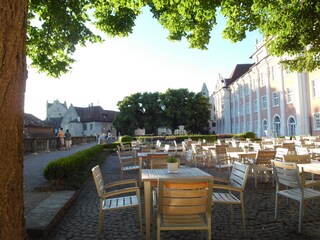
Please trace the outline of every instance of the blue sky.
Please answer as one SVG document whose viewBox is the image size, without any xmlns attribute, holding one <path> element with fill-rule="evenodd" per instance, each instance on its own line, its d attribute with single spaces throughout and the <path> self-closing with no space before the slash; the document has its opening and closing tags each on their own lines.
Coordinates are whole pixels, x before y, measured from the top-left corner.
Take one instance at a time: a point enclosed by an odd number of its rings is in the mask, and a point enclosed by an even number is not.
<svg viewBox="0 0 320 240">
<path fill-rule="evenodd" d="M 126 96 L 139 92 L 164 92 L 168 89 L 188 88 L 191 92 L 199 92 L 205 82 L 211 95 L 213 91 L 215 84 L 218 79 L 219 73 L 224 77 L 228 77 L 237 63 L 252 63 L 250 57 L 254 51 L 256 39 L 261 40 L 261 36 L 258 32 L 248 33 L 247 38 L 241 42 L 234 44 L 229 40 L 223 39 L 221 33 L 226 23 L 222 16 L 218 17 L 218 24 L 212 31 L 210 43 L 207 50 L 190 49 L 186 41 L 174 42 L 167 40 L 168 32 L 153 18 L 149 12 L 146 12 L 137 19 L 133 34 L 126 38 L 106 38 L 104 44 L 89 44 L 85 47 L 78 48 L 74 56 L 77 61 L 72 66 L 72 71 L 62 76 L 57 80 L 38 73 L 36 69 L 28 68 L 28 77 L 25 98 L 25 112 L 30 113 L 43 120 L 46 116 L 46 102 L 52 103 L 56 98 L 61 102 L 66 101 L 68 106 L 72 104 L 78 107 L 86 107 L 90 104 L 102 106 L 106 110 L 117 110 L 117 102 L 122 100 Z"/>
</svg>

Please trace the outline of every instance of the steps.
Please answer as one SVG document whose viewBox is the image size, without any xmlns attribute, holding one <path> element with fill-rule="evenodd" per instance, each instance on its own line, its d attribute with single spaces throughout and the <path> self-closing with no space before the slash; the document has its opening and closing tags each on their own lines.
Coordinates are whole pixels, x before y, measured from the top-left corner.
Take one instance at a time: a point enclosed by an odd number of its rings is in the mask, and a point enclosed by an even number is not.
<svg viewBox="0 0 320 240">
<path fill-rule="evenodd" d="M 26 226 L 28 235 L 30 240 L 33 239 L 46 239 L 48 235 L 57 222 L 60 220 L 76 198 L 76 191 L 55 191 L 47 198 L 43 201 L 36 207 L 29 212 L 26 217 Z"/>
</svg>

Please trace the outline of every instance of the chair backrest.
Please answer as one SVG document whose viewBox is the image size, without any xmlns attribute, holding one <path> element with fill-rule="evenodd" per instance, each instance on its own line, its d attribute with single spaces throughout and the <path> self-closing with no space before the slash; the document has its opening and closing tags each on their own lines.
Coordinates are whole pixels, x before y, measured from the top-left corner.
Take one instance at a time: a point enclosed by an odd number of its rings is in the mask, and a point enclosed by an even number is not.
<svg viewBox="0 0 320 240">
<path fill-rule="evenodd" d="M 216 145 L 215 151 L 216 155 L 224 154 L 228 153 L 226 151 L 228 145 Z"/>
<path fill-rule="evenodd" d="M 251 145 L 254 151 L 257 152 L 260 150 L 261 150 L 261 144 L 259 143 L 252 143 Z"/>
<path fill-rule="evenodd" d="M 92 173 L 94 180 L 97 192 L 99 197 L 101 197 L 104 193 L 105 192 L 104 188 L 104 184 L 103 177 L 101 173 L 101 171 L 99 165 L 97 165 L 93 168 L 92 169 Z"/>
<path fill-rule="evenodd" d="M 301 179 L 300 177 L 299 170 L 296 163 L 288 162 L 282 162 L 274 160 L 272 162 L 277 184 L 277 188 L 279 187 L 279 183 L 280 184 L 290 187 L 303 189 L 302 188 Z"/>
<path fill-rule="evenodd" d="M 295 143 L 293 142 L 283 142 L 282 145 L 283 148 L 287 148 L 289 151 L 290 152 L 295 152 Z"/>
<path fill-rule="evenodd" d="M 165 144 L 164 148 L 164 152 L 169 152 L 170 146 L 169 144 Z"/>
<path fill-rule="evenodd" d="M 240 163 L 238 162 L 234 162 L 232 169 L 232 171 L 230 177 L 230 185 L 237 188 L 244 190 L 247 180 L 250 169 L 250 166 L 247 164 Z"/>
<path fill-rule="evenodd" d="M 140 150 L 142 152 L 150 152 L 151 150 L 151 148 L 149 147 L 141 147 Z"/>
<path fill-rule="evenodd" d="M 283 157 L 285 158 L 283 158 L 285 162 L 303 163 L 311 163 L 311 159 L 309 154 L 302 155 L 298 155 L 294 154 L 295 155 L 287 155 Z"/>
<path fill-rule="evenodd" d="M 190 150 L 187 150 L 185 158 L 185 160 L 189 162 L 192 161 L 193 156 L 193 152 L 192 149 L 188 149 Z"/>
<path fill-rule="evenodd" d="M 271 159 L 272 161 L 275 157 L 275 151 L 267 150 L 259 150 L 256 156 L 255 163 L 257 165 L 262 164 L 267 165 L 271 165 Z"/>
<path fill-rule="evenodd" d="M 164 154 L 148 154 L 147 159 L 150 164 L 150 168 L 153 169 L 160 169 L 167 168 L 167 159 L 169 155 L 166 153 L 162 153 Z"/>
<path fill-rule="evenodd" d="M 243 152 L 243 149 L 240 147 L 227 147 L 226 152 Z"/>
<path fill-rule="evenodd" d="M 161 142 L 162 141 L 158 140 L 156 142 L 156 147 L 159 147 L 157 148 L 161 147 Z"/>
<path fill-rule="evenodd" d="M 275 159 L 283 161 L 283 156 L 288 154 L 289 150 L 286 148 L 282 148 L 280 147 L 276 149 Z"/>
<path fill-rule="evenodd" d="M 304 155 L 309 154 L 308 148 L 306 147 L 302 147 L 296 146 L 295 149 L 297 154 L 300 155 Z"/>
<path fill-rule="evenodd" d="M 171 215 L 184 215 L 205 214 L 209 217 L 211 217 L 212 193 L 212 180 L 192 179 L 159 179 L 158 184 L 158 214 Z"/>
</svg>

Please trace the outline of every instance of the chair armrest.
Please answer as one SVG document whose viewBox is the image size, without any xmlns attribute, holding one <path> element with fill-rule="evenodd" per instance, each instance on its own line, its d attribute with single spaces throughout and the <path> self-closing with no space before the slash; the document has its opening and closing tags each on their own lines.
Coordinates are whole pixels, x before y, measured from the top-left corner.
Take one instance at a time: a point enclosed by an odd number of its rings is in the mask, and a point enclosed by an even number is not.
<svg viewBox="0 0 320 240">
<path fill-rule="evenodd" d="M 242 192 L 242 189 L 237 188 L 227 185 L 225 185 L 213 184 L 213 189 L 217 189 L 224 190 L 233 191 Z"/>
<path fill-rule="evenodd" d="M 229 179 L 226 179 L 217 177 L 213 177 L 213 182 L 216 182 L 214 181 L 219 182 L 229 183 L 230 182 Z"/>
<path fill-rule="evenodd" d="M 316 186 L 320 186 L 320 180 L 316 180 L 318 181 L 314 181 L 306 182 L 305 181 L 304 186 L 308 188 Z"/>
<path fill-rule="evenodd" d="M 139 187 L 130 187 L 132 188 L 127 188 L 111 191 L 104 194 L 102 196 L 103 199 L 119 195 L 123 194 L 132 193 L 138 194 L 140 191 Z"/>
<path fill-rule="evenodd" d="M 137 180 L 133 179 L 129 179 L 127 180 L 123 180 L 111 183 L 105 185 L 105 189 L 112 188 L 112 187 L 124 185 L 129 184 L 135 184 L 133 185 L 137 186 Z"/>
</svg>

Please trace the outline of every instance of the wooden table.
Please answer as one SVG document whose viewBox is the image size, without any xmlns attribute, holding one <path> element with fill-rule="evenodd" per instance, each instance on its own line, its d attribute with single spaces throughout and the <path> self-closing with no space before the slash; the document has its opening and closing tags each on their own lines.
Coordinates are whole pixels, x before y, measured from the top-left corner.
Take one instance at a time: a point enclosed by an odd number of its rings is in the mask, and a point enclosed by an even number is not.
<svg viewBox="0 0 320 240">
<path fill-rule="evenodd" d="M 303 169 L 303 171 L 309 173 L 316 174 L 320 174 L 320 163 L 307 163 L 305 164 L 297 164 L 297 165 L 301 171 L 302 167 Z"/>
<path fill-rule="evenodd" d="M 246 160 L 249 159 L 254 159 L 256 156 L 257 152 L 228 152 L 227 154 L 231 157 L 239 159 L 239 162 L 244 163 L 246 163 Z M 249 160 L 248 162 L 250 162 Z"/>
<path fill-rule="evenodd" d="M 145 205 L 145 215 L 146 235 L 146 239 L 149 240 L 150 238 L 150 225 L 152 209 L 151 208 L 153 200 L 152 199 L 152 195 L 151 182 L 158 181 L 158 179 L 170 179 L 174 178 L 181 179 L 213 179 L 213 176 L 205 172 L 198 168 L 189 168 L 185 167 L 187 168 L 179 168 L 179 171 L 176 173 L 168 173 L 168 169 L 142 169 L 142 174 L 141 178 L 144 183 Z"/>
</svg>

